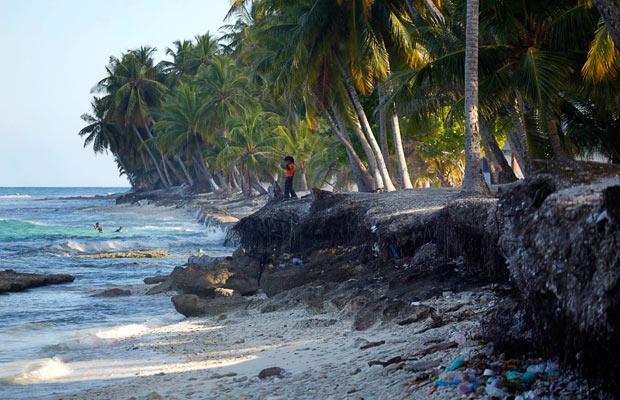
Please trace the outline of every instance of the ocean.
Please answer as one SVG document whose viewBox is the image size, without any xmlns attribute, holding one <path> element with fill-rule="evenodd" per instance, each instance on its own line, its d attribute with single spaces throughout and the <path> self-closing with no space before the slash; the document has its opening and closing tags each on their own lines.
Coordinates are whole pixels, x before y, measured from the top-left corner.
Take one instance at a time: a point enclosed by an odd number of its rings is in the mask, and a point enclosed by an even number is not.
<svg viewBox="0 0 620 400">
<path fill-rule="evenodd" d="M 198 224 L 196 213 L 184 208 L 158 207 L 147 205 L 116 205 L 110 194 L 127 192 L 128 188 L 0 188 L 0 270 L 11 269 L 21 272 L 70 274 L 76 277 L 73 283 L 49 286 L 0 296 L 0 399 L 32 399 L 51 394 L 75 390 L 105 382 L 79 379 L 75 366 L 85 361 L 122 360 L 124 351 L 115 347 L 115 341 L 133 335 L 146 333 L 151 329 L 182 319 L 174 310 L 169 297 L 164 295 L 136 295 L 115 298 L 91 297 L 95 293 L 108 288 L 142 285 L 145 277 L 170 273 L 173 268 L 186 262 L 189 255 L 202 251 L 211 255 L 229 254 L 231 250 L 223 245 L 225 233 L 222 229 Z M 101 252 L 148 249 L 168 250 L 171 256 L 158 259 L 87 259 L 79 256 Z M 98 221 L 104 231 L 99 233 L 92 227 Z M 113 232 L 120 226 L 124 227 L 120 233 Z"/>
</svg>

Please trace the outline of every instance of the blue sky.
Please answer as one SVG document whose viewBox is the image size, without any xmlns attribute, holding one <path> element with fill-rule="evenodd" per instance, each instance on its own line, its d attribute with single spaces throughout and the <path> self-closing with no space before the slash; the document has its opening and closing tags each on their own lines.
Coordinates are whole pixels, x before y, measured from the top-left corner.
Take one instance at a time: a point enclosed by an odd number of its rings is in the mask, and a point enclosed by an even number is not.
<svg viewBox="0 0 620 400">
<path fill-rule="evenodd" d="M 195 34 L 208 32 L 217 34 L 229 5 L 229 0 L 108 0 L 104 1 L 64 0 L 0 0 L 0 47 L 3 55 L 0 64 L 0 186 L 128 186 L 127 179 L 119 177 L 111 155 L 94 155 L 91 149 L 85 149 L 77 133 L 84 125 L 79 115 L 89 111 L 91 96 L 90 89 L 106 74 L 104 69 L 110 55 L 118 55 L 128 49 L 149 45 L 157 47 L 159 57 L 164 58 L 164 51 L 175 40 L 192 38 Z"/>
</svg>

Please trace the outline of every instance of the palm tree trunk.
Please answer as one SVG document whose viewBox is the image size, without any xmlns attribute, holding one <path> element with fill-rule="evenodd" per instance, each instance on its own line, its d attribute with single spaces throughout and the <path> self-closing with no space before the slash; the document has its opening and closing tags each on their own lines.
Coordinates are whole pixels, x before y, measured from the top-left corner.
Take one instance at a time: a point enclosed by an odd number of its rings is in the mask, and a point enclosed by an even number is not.
<svg viewBox="0 0 620 400">
<path fill-rule="evenodd" d="M 338 139 L 345 147 L 350 164 L 352 172 L 355 178 L 358 189 L 361 192 L 371 192 L 373 189 L 373 180 L 370 174 L 355 151 L 349 139 L 349 135 L 347 131 L 341 131 L 345 127 L 343 126 L 339 128 L 329 114 L 327 110 L 323 110 L 323 114 L 330 127 Z"/>
<path fill-rule="evenodd" d="M 404 151 L 402 144 L 402 140 L 401 136 L 399 120 L 396 110 L 393 110 L 392 115 L 392 127 L 394 139 L 394 146 L 397 157 L 397 162 L 401 184 L 404 189 L 412 189 L 413 187 L 409 174 L 405 156 Z"/>
<path fill-rule="evenodd" d="M 137 128 L 133 125 L 132 128 L 135 134 L 138 138 L 141 144 L 146 150 L 148 154 L 151 159 L 154 166 L 158 174 L 163 185 L 167 188 L 169 187 L 155 157 L 150 148 L 144 140 L 141 135 Z"/>
<path fill-rule="evenodd" d="M 371 128 L 360 100 L 349 73 L 343 65 L 339 58 L 335 57 L 336 62 L 342 74 L 345 81 L 345 86 L 349 94 L 352 103 L 359 119 L 363 131 L 366 135 L 369 143 L 376 157 L 377 162 L 377 166 L 381 175 L 386 191 L 395 191 L 396 189 L 393 184 L 389 175 L 385 161 L 382 155 L 381 150 L 376 140 L 373 132 Z"/>
<path fill-rule="evenodd" d="M 390 177 L 394 177 L 392 166 L 390 162 L 388 141 L 387 126 L 386 110 L 385 99 L 386 94 L 385 92 L 384 83 L 379 81 L 377 84 L 377 91 L 379 99 L 379 119 L 378 123 L 379 127 L 379 133 L 381 152 L 383 157 L 386 162 L 388 170 Z"/>
<path fill-rule="evenodd" d="M 529 154 L 525 127 L 519 106 L 514 102 L 507 104 L 506 107 L 511 118 L 513 127 L 507 131 L 507 137 L 509 144 L 524 177 L 529 176 L 532 172 L 531 158 Z"/>
<path fill-rule="evenodd" d="M 165 157 L 162 156 L 162 161 L 161 159 L 162 165 L 162 169 L 164 172 L 164 176 L 165 176 L 169 186 L 174 186 L 174 184 L 170 177 L 165 160 Z"/>
<path fill-rule="evenodd" d="M 480 119 L 480 129 L 483 148 L 491 166 L 491 170 L 496 182 L 501 184 L 515 181 L 517 179 L 513 171 L 496 141 L 495 137 L 491 132 L 488 125 L 484 119 Z"/>
<path fill-rule="evenodd" d="M 209 186 L 209 190 L 214 192 L 220 189 L 214 180 L 212 175 L 208 168 L 208 165 L 204 159 L 200 151 L 196 151 L 194 157 L 195 160 L 200 169 L 201 172 L 206 181 L 207 185 Z"/>
<path fill-rule="evenodd" d="M 361 144 L 368 161 L 370 172 L 374 180 L 374 190 L 382 190 L 384 187 L 383 180 L 378 169 L 376 158 L 368 142 L 359 125 L 359 122 L 356 117 L 353 118 L 354 128 L 354 132 Z M 333 103 L 330 104 L 337 123 L 340 128 L 341 132 L 346 132 L 344 123 L 337 109 Z"/>
<path fill-rule="evenodd" d="M 308 189 L 308 185 L 307 180 L 305 167 L 304 169 L 303 167 L 299 169 L 300 177 L 300 183 L 299 190 L 302 191 L 307 191 Z"/>
<path fill-rule="evenodd" d="M 260 182 L 260 180 L 257 175 L 253 172 L 251 174 L 251 188 L 255 189 L 259 194 L 263 195 L 268 193 L 266 189 L 264 188 Z"/>
<path fill-rule="evenodd" d="M 187 181 L 190 186 L 194 186 L 194 182 L 186 167 L 184 163 L 178 155 L 174 155 L 174 159 L 179 165 Z"/>
<path fill-rule="evenodd" d="M 569 158 L 564 151 L 562 147 L 561 140 L 558 133 L 558 126 L 559 122 L 555 119 L 549 119 L 548 122 L 548 133 L 549 139 L 555 160 L 566 160 Z"/>
<path fill-rule="evenodd" d="M 617 0 L 593 0 L 592 2 L 598 10 L 612 38 L 617 49 L 620 49 L 620 5 Z"/>
<path fill-rule="evenodd" d="M 466 37 L 465 72 L 465 88 L 464 92 L 465 102 L 465 120 L 466 124 L 465 141 L 465 151 L 466 163 L 462 188 L 463 192 L 470 193 L 483 193 L 488 192 L 488 188 L 484 179 L 481 168 L 480 145 L 480 137 L 478 121 L 478 46 L 479 24 L 479 0 L 467 0 Z"/>
</svg>

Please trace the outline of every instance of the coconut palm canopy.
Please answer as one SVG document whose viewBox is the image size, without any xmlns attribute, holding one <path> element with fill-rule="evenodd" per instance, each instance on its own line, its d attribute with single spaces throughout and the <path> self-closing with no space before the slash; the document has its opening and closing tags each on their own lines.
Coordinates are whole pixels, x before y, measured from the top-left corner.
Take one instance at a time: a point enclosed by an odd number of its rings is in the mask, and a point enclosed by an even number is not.
<svg viewBox="0 0 620 400">
<path fill-rule="evenodd" d="M 110 58 L 106 76 L 95 86 L 91 113 L 82 117 L 87 125 L 79 133 L 96 152 L 109 151 L 115 156 L 121 174 L 127 175 L 135 189 L 188 185 L 197 191 L 241 191 L 250 197 L 281 176 L 280 161 L 287 154 L 298 160 L 299 189 L 327 185 L 346 190 L 393 190 L 418 186 L 457 186 L 463 184 L 466 190 L 484 190 L 480 159 L 484 156 L 489 163 L 492 182 L 501 183 L 531 173 L 531 159 L 590 157 L 613 163 L 620 163 L 620 85 L 619 24 L 606 11 L 615 4 L 604 1 L 563 0 L 551 2 L 532 0 L 479 1 L 474 0 L 234 0 L 219 35 L 206 33 L 189 40 L 177 40 L 165 50 L 166 60 L 156 63 L 156 50 L 145 46 Z M 514 159 L 506 160 L 502 148 L 507 144 Z"/>
</svg>

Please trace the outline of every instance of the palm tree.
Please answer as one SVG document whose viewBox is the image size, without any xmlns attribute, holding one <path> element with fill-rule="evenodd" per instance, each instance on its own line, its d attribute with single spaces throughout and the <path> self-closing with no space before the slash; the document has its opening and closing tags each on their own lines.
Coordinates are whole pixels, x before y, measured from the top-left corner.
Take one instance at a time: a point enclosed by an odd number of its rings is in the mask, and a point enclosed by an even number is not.
<svg viewBox="0 0 620 400">
<path fill-rule="evenodd" d="M 263 194 L 267 192 L 260 184 L 258 177 L 267 167 L 275 162 L 274 158 L 276 138 L 274 131 L 277 126 L 277 119 L 275 115 L 260 111 L 256 112 L 248 111 L 241 116 L 228 119 L 227 124 L 228 140 L 217 156 L 218 165 L 228 168 L 236 166 L 242 174 L 243 180 L 242 186 L 244 194 L 248 197 L 252 195 L 252 188 Z"/>
<path fill-rule="evenodd" d="M 478 43 L 479 21 L 479 0 L 467 0 L 466 33 L 465 74 L 465 83 L 464 96 L 466 129 L 465 132 L 465 154 L 466 160 L 465 171 L 462 188 L 463 192 L 470 193 L 484 193 L 488 191 L 481 169 L 480 138 L 478 115 Z"/>
</svg>

